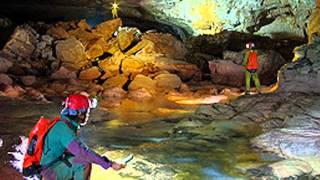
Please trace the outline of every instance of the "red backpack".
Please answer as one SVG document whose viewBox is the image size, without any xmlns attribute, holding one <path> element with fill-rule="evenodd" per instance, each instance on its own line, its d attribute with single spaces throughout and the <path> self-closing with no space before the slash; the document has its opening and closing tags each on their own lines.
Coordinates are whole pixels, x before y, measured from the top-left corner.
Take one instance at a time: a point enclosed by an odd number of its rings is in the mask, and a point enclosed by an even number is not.
<svg viewBox="0 0 320 180">
<path fill-rule="evenodd" d="M 255 51 L 249 51 L 248 58 L 248 60 L 247 69 L 251 70 L 252 69 L 256 69 L 256 71 L 259 67 L 258 59 L 257 56 L 257 52 Z"/>
<path fill-rule="evenodd" d="M 57 117 L 52 121 L 49 120 L 44 118 L 45 117 L 40 117 L 40 118 L 37 123 L 32 129 L 29 135 L 28 142 L 28 147 L 24 157 L 23 166 L 23 175 L 26 176 L 30 176 L 41 173 L 41 168 L 40 163 L 43 147 L 44 141 L 46 136 L 48 132 L 56 123 L 61 118 Z"/>
</svg>

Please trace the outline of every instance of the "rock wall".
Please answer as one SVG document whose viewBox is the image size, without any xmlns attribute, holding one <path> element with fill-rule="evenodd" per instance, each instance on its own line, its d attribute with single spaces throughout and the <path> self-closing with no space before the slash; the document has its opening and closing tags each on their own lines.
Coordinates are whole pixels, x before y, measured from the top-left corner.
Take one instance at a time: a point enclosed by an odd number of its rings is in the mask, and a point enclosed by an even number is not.
<svg viewBox="0 0 320 180">
<path fill-rule="evenodd" d="M 309 42 L 312 42 L 313 40 L 313 34 L 318 34 L 316 35 L 320 36 L 320 0 L 317 0 L 317 5 L 315 6 L 317 6 L 313 11 L 309 21 L 308 32 L 308 38 Z"/>
<path fill-rule="evenodd" d="M 283 92 L 293 92 L 316 93 L 320 93 L 320 58 L 319 60 L 320 54 L 320 36 L 313 36 L 314 40 L 307 45 L 305 45 L 298 47 L 294 50 L 295 54 L 294 62 L 291 63 L 283 67 L 279 76 L 279 87 L 278 91 Z"/>
</svg>

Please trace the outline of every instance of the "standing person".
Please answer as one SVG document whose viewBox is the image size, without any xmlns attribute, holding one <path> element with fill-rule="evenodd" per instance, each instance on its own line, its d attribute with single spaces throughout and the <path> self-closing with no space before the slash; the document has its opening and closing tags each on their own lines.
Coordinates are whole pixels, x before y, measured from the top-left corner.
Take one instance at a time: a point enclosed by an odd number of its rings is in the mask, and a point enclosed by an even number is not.
<svg viewBox="0 0 320 180">
<path fill-rule="evenodd" d="M 114 19 L 118 18 L 118 13 L 119 5 L 115 0 L 112 4 L 111 11 L 113 18 Z"/>
<path fill-rule="evenodd" d="M 77 135 L 77 132 L 81 126 L 85 125 L 88 119 L 89 113 L 90 113 L 91 103 L 90 99 L 86 96 L 81 94 L 72 94 L 65 101 L 65 106 L 61 113 L 61 117 L 49 131 L 44 140 L 43 149 L 40 164 L 42 168 L 41 175 L 43 180 L 67 180 L 71 179 L 76 180 L 86 180 L 90 179 L 91 165 L 93 163 L 100 165 L 105 169 L 112 168 L 115 170 L 119 170 L 125 166 L 114 162 L 105 157 L 103 157 L 91 150 L 83 143 L 81 141 Z"/>
<path fill-rule="evenodd" d="M 260 93 L 260 82 L 257 71 L 258 71 L 259 65 L 257 55 L 257 51 L 254 49 L 255 45 L 253 42 L 250 42 L 246 44 L 247 52 L 245 53 L 244 60 L 242 65 L 244 66 L 245 70 L 245 81 L 246 87 L 245 94 L 248 95 L 250 94 L 250 88 L 251 78 L 252 78 L 254 82 L 258 93 Z"/>
</svg>

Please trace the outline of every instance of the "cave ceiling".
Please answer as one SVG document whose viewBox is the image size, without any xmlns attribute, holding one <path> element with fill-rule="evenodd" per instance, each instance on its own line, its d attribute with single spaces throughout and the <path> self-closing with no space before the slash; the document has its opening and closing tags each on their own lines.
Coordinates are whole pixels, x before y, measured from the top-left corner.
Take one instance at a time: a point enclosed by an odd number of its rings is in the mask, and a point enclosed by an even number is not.
<svg viewBox="0 0 320 180">
<path fill-rule="evenodd" d="M 306 38 L 306 31 L 309 17 L 316 4 L 315 0 L 122 0 L 117 1 L 120 5 L 119 15 L 121 17 L 135 20 L 136 24 L 146 24 L 147 28 L 160 28 L 161 30 L 162 25 L 184 38 L 190 35 L 213 34 L 226 30 L 231 31 L 236 31 L 255 34 L 275 38 Z M 8 17 L 15 20 L 48 20 L 65 20 L 87 18 L 91 18 L 97 16 L 102 16 L 106 19 L 111 17 L 110 11 L 112 0 L 25 0 L 2 0 L 0 4 L 1 11 L 0 15 Z M 149 26 L 152 22 L 162 23 L 161 25 Z M 136 25 L 133 23 L 128 23 L 128 25 Z"/>
</svg>

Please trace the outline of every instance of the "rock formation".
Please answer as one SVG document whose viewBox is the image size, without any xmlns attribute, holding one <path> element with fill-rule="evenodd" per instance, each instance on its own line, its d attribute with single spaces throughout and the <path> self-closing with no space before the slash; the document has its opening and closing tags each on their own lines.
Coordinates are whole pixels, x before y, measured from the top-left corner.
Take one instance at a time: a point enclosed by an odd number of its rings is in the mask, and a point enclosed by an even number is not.
<svg viewBox="0 0 320 180">
<path fill-rule="evenodd" d="M 1 52 L 0 72 L 8 74 L 1 74 L 1 83 L 9 86 L 17 84 L 28 87 L 32 87 L 47 95 L 70 93 L 80 91 L 87 91 L 94 95 L 102 95 L 103 100 L 112 102 L 119 101 L 114 103 L 103 103 L 106 105 L 119 105 L 120 101 L 129 93 L 132 98 L 139 99 L 138 94 L 148 97 L 149 95 L 154 96 L 158 93 L 165 93 L 168 91 L 179 91 L 182 81 L 188 81 L 201 78 L 201 73 L 197 66 L 185 63 L 185 55 L 187 50 L 183 43 L 170 34 L 152 33 L 141 33 L 137 28 L 121 27 L 122 23 L 121 18 L 100 23 L 96 28 L 92 28 L 87 24 L 85 20 L 69 22 L 61 22 L 46 26 L 44 35 L 39 35 L 35 29 L 30 26 L 18 26 Z M 110 95 L 114 90 L 118 87 L 117 92 L 124 91 L 124 95 L 119 97 Z M 139 77 L 143 77 L 151 82 L 155 86 L 148 86 L 143 79 L 139 80 Z M 45 82 L 39 86 L 39 81 Z M 46 74 L 49 78 L 42 77 Z M 14 81 L 15 78 L 20 81 Z M 130 93 L 126 91 L 135 91 Z"/>
</svg>

